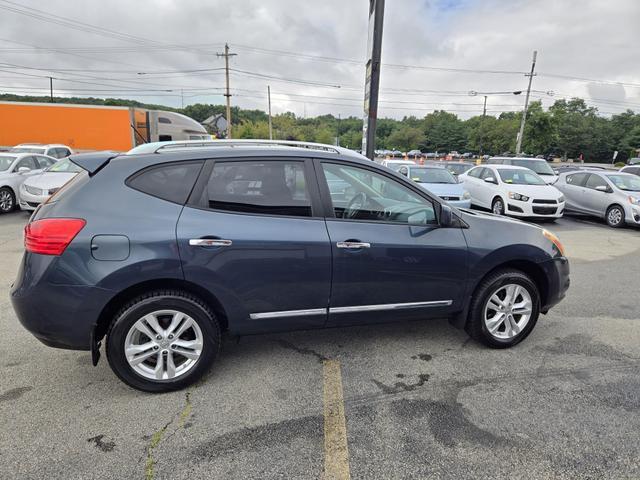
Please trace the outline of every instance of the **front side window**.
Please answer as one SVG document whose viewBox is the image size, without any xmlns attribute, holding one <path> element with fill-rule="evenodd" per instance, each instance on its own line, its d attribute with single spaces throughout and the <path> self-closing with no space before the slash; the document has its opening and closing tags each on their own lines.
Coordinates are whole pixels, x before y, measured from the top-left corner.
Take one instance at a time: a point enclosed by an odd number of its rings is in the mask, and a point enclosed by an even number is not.
<svg viewBox="0 0 640 480">
<path fill-rule="evenodd" d="M 604 187 L 609 188 L 609 186 L 605 180 L 598 175 L 594 174 L 590 174 L 590 175 L 585 185 L 586 187 L 591 189 L 595 189 L 598 187 Z"/>
<path fill-rule="evenodd" d="M 483 167 L 475 167 L 477 168 L 473 168 L 468 172 L 468 176 L 476 178 L 480 178 L 480 176 L 482 172 L 484 169 Z"/>
<path fill-rule="evenodd" d="M 336 218 L 348 220 L 356 220 L 394 222 L 418 225 L 436 224 L 437 222 L 433 204 L 397 181 L 367 169 L 351 166 L 329 163 L 321 163 L 329 189 L 333 211 Z"/>
<path fill-rule="evenodd" d="M 203 193 L 205 197 L 203 202 L 208 208 L 236 212 L 292 216 L 312 216 L 311 202 L 304 170 L 304 162 L 297 161 L 216 161 L 206 189 Z"/>
<path fill-rule="evenodd" d="M 498 169 L 498 172 L 502 181 L 507 184 L 528 185 L 545 185 L 545 181 L 532 171 L 521 169 Z"/>
<path fill-rule="evenodd" d="M 162 164 L 147 168 L 135 174 L 126 181 L 128 186 L 147 194 L 169 201 L 180 204 L 185 203 L 191 191 L 201 169 L 203 161 L 195 162 L 183 162 L 172 164 Z"/>
<path fill-rule="evenodd" d="M 31 156 L 30 156 L 22 158 L 17 164 L 16 167 L 16 171 L 19 171 L 19 169 L 25 167 L 31 169 L 29 170 L 34 170 L 38 168 L 40 168 L 36 165 L 35 158 Z"/>
<path fill-rule="evenodd" d="M 489 168 L 484 168 L 480 178 L 483 180 L 490 179 L 494 179 L 496 181 L 494 171 Z"/>
</svg>

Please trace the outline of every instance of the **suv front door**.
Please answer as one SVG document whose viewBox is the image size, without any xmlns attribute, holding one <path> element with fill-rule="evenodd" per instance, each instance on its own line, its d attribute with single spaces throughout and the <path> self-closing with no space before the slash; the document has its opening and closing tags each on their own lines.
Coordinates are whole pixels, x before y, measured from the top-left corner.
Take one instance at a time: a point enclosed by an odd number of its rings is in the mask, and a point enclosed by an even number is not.
<svg viewBox="0 0 640 480">
<path fill-rule="evenodd" d="M 237 159 L 208 161 L 178 221 L 177 238 L 185 279 L 212 292 L 228 310 L 227 315 L 238 321 L 230 326 L 243 333 L 254 333 L 296 328 L 323 327 L 326 321 L 331 277 L 331 247 L 321 209 L 311 159 Z"/>
<path fill-rule="evenodd" d="M 329 325 L 339 325 L 446 315 L 462 308 L 462 298 L 466 280 L 467 248 L 461 228 L 441 228 L 436 218 L 440 207 L 436 201 L 389 176 L 364 166 L 343 162 L 317 161 L 316 168 L 327 217 L 326 222 L 333 255 L 332 283 L 329 316 Z"/>
</svg>

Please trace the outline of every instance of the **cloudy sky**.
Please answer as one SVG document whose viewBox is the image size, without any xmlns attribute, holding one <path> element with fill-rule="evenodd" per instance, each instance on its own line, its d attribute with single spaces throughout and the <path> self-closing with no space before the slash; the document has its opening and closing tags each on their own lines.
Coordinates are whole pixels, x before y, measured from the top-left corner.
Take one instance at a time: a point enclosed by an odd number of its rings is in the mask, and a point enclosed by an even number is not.
<svg viewBox="0 0 640 480">
<path fill-rule="evenodd" d="M 273 113 L 288 111 L 308 116 L 328 113 L 361 116 L 366 51 L 368 0 L 107 0 L 0 0 L 0 92 L 47 94 L 51 75 L 56 95 L 129 98 L 172 106 L 223 102 L 224 59 L 217 56 L 227 42 L 235 56 L 231 58 L 232 103 L 241 107 L 266 109 L 266 85 L 271 85 Z M 435 109 L 445 109 L 465 118 L 482 112 L 482 99 L 467 92 L 511 92 L 525 89 L 533 50 L 539 51 L 532 96 L 547 106 L 559 98 L 581 96 L 605 116 L 629 109 L 640 111 L 640 56 L 638 49 L 640 1 L 628 0 L 387 0 L 383 39 L 380 116 L 400 118 L 406 115 L 422 116 Z M 521 109 L 524 96 L 488 94 L 488 114 Z"/>
</svg>

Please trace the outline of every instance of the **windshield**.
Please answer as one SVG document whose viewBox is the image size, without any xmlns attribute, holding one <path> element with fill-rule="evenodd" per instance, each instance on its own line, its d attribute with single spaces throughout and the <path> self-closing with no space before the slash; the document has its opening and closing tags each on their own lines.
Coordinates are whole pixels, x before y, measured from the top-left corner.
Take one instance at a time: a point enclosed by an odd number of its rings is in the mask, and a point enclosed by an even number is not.
<svg viewBox="0 0 640 480">
<path fill-rule="evenodd" d="M 411 168 L 409 172 L 410 178 L 414 181 L 421 183 L 444 184 L 453 184 L 457 183 L 455 177 L 447 170 L 443 168 Z"/>
<path fill-rule="evenodd" d="M 55 172 L 74 173 L 78 173 L 82 169 L 72 162 L 67 158 L 57 162 L 47 169 L 45 170 L 48 172 Z"/>
<path fill-rule="evenodd" d="M 15 147 L 10 149 L 11 152 L 22 153 L 44 153 L 45 149 L 40 147 Z"/>
<path fill-rule="evenodd" d="M 546 185 L 543 179 L 539 177 L 536 173 L 527 170 L 513 169 L 498 169 L 498 172 L 503 182 L 508 184 L 527 185 Z"/>
<path fill-rule="evenodd" d="M 13 162 L 13 161 L 18 157 L 14 156 L 2 155 L 4 156 L 0 156 L 0 171 L 5 171 L 9 169 Z"/>
<path fill-rule="evenodd" d="M 535 172 L 540 175 L 555 175 L 553 169 L 549 166 L 545 160 L 538 160 L 530 159 L 532 160 L 524 159 L 513 159 L 511 162 L 513 165 L 527 168 Z"/>
<path fill-rule="evenodd" d="M 397 171 L 403 166 L 410 166 L 415 164 L 411 162 L 392 162 L 394 163 L 389 163 L 388 162 L 387 167 L 393 169 L 391 170 Z"/>
<path fill-rule="evenodd" d="M 445 168 L 454 174 L 457 175 L 464 173 L 470 169 L 473 165 L 459 164 L 447 164 Z"/>
<path fill-rule="evenodd" d="M 635 192 L 640 191 L 640 177 L 617 174 L 618 175 L 605 175 L 615 186 L 621 190 L 626 191 L 633 191 Z"/>
</svg>

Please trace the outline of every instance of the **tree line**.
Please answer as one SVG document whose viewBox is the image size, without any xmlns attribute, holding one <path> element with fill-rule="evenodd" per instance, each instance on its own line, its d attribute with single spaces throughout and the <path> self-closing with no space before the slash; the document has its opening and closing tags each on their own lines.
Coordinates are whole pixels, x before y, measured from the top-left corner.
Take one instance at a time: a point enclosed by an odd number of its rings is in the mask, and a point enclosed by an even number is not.
<svg viewBox="0 0 640 480">
<path fill-rule="evenodd" d="M 558 100 L 546 110 L 539 102 L 532 102 L 529 107 L 522 147 L 523 152 L 572 158 L 582 155 L 585 161 L 611 162 L 614 150 L 619 152 L 618 161 L 623 161 L 630 156 L 637 156 L 636 150 L 640 148 L 640 115 L 630 110 L 607 118 L 599 115 L 597 109 L 586 104 L 583 99 Z M 446 152 L 453 151 L 495 155 L 514 151 L 522 112 L 505 112 L 496 117 L 477 115 L 465 120 L 445 110 L 437 110 L 422 118 L 407 116 L 400 120 L 385 118 L 378 119 L 376 134 L 376 149 L 408 151 L 416 148 L 426 152 Z M 359 150 L 362 140 L 362 119 L 357 117 L 339 118 L 329 114 L 305 119 L 288 112 L 272 116 L 273 135 L 277 139 L 306 141 L 333 144 L 338 140 L 340 145 Z M 225 105 L 195 104 L 179 109 L 158 105 L 146 104 L 131 100 L 91 98 L 55 98 L 56 102 L 67 103 L 124 106 L 168 110 L 182 113 L 200 122 L 212 115 L 225 113 Z M 233 138 L 269 138 L 267 113 L 259 109 L 251 110 L 232 107 Z M 50 98 L 0 94 L 0 100 L 17 101 L 48 102 Z"/>
</svg>

